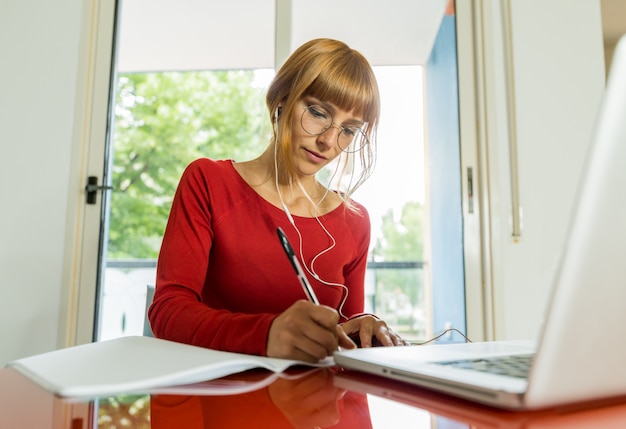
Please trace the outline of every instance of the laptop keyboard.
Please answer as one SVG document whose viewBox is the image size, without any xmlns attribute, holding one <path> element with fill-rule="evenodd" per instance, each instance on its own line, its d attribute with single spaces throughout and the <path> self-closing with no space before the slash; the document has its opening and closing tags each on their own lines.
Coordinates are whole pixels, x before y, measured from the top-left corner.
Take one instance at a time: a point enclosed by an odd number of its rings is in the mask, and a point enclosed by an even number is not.
<svg viewBox="0 0 626 429">
<path fill-rule="evenodd" d="M 436 362 L 437 364 L 449 366 L 457 368 L 474 370 L 484 372 L 521 378 L 527 378 L 534 356 L 535 355 L 514 355 L 512 356 L 505 356 L 476 359 L 468 359 L 443 362 Z"/>
</svg>

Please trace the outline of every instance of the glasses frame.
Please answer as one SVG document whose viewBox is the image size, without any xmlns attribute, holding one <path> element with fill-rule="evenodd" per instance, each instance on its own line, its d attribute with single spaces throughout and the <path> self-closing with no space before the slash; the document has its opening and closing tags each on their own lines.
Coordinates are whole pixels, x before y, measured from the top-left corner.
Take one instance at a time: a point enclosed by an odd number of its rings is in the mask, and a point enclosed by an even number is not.
<svg viewBox="0 0 626 429">
<path fill-rule="evenodd" d="M 323 134 L 334 126 L 338 128 L 339 132 L 337 136 L 337 145 L 344 153 L 355 153 L 361 151 L 366 146 L 370 144 L 369 140 L 365 131 L 359 127 L 345 127 L 334 122 L 334 118 L 331 112 L 322 106 L 317 104 L 302 104 L 303 110 L 300 120 L 300 124 L 303 130 L 308 134 L 318 136 Z M 330 123 L 323 128 L 321 132 L 317 133 L 312 132 L 304 127 L 304 118 L 307 112 L 311 113 L 311 108 L 325 112 L 330 119 Z M 351 143 L 345 148 L 340 144 L 340 135 L 347 129 L 355 131 L 355 138 L 353 138 Z M 360 139 L 362 143 L 358 148 L 350 149 L 356 139 Z M 356 136 L 357 132 L 360 136 Z"/>
</svg>

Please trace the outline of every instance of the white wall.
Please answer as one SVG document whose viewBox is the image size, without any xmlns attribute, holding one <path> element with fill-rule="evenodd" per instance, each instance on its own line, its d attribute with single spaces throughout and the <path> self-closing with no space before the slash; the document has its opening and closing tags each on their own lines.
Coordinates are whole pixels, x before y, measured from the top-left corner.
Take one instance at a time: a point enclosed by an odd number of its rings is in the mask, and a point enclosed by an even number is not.
<svg viewBox="0 0 626 429">
<path fill-rule="evenodd" d="M 120 44 L 118 54 L 118 71 L 125 72 L 219 69 L 224 68 L 274 68 L 275 0 L 230 0 L 226 1 L 206 0 L 133 0 L 121 2 L 121 22 L 119 32 Z M 213 40 L 226 41 L 226 43 L 206 43 Z"/>
<path fill-rule="evenodd" d="M 58 325 L 64 264 L 63 260 L 73 128 L 82 5 L 80 0 L 24 0 L 18 1 L 0 0 L 0 293 L 0 368 L 9 360 L 57 348 Z"/>
<path fill-rule="evenodd" d="M 600 7 L 599 0 L 511 0 L 511 21 L 515 86 L 514 114 L 517 131 L 517 150 L 522 227 L 520 241 L 512 240 L 512 220 L 510 168 L 503 66 L 504 62 L 500 7 L 494 2 L 492 28 L 493 33 L 491 65 L 496 78 L 490 84 L 495 92 L 493 96 L 488 146 L 491 208 L 491 236 L 495 337 L 499 339 L 520 338 L 536 338 L 543 321 L 551 284 L 563 245 L 575 196 L 595 117 L 604 86 L 604 65 Z"/>
<path fill-rule="evenodd" d="M 281 5 L 289 4 L 288 25 L 283 26 L 280 18 L 277 23 L 280 42 L 288 42 L 284 52 L 277 52 L 279 65 L 296 48 L 307 41 L 319 37 L 329 37 L 344 41 L 353 48 L 359 50 L 374 66 L 426 64 L 439 29 L 442 17 L 448 0 L 341 0 L 342 11 L 337 10 L 337 0 L 318 0 L 314 2 L 305 2 L 297 0 L 280 0 Z"/>
</svg>

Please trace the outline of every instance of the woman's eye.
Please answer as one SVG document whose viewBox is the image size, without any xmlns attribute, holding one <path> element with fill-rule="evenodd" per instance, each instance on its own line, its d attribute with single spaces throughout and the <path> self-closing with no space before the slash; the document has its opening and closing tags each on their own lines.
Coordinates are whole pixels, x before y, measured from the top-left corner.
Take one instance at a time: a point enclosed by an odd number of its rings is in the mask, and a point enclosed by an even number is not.
<svg viewBox="0 0 626 429">
<path fill-rule="evenodd" d="M 318 118 L 325 119 L 327 118 L 327 113 L 320 108 L 319 108 L 315 106 L 308 106 L 308 109 L 310 113 L 314 116 Z"/>
<path fill-rule="evenodd" d="M 343 128 L 343 131 L 349 135 L 349 136 L 354 137 L 357 133 L 358 132 L 356 128 L 350 127 L 345 127 L 347 128 Z"/>
</svg>

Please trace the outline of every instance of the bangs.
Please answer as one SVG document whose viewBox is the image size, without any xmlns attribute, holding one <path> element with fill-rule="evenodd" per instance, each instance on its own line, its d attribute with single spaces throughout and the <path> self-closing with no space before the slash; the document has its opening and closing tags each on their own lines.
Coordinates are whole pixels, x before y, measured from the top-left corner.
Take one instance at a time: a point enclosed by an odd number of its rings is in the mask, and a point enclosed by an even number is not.
<svg viewBox="0 0 626 429">
<path fill-rule="evenodd" d="M 364 121 L 371 125 L 377 122 L 379 114 L 379 100 L 377 84 L 373 74 L 366 73 L 362 65 L 355 61 L 346 61 L 338 67 L 323 68 L 317 77 L 308 88 L 305 95 L 309 95 L 321 100 L 329 102 L 346 111 L 353 111 L 357 115 L 362 116 Z"/>
</svg>

